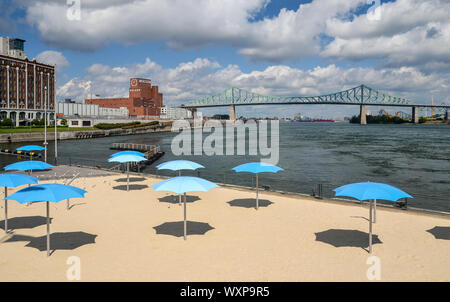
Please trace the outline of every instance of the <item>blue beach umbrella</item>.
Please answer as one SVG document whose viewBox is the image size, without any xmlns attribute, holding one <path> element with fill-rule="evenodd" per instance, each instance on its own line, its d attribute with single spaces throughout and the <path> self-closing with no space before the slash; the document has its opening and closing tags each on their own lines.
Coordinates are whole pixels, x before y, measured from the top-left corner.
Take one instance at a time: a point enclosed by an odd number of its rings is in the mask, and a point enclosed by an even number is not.
<svg viewBox="0 0 450 302">
<path fill-rule="evenodd" d="M 50 237 L 49 214 L 49 202 L 53 202 L 56 203 L 62 200 L 70 198 L 83 198 L 86 191 L 76 187 L 67 185 L 57 184 L 44 184 L 40 185 L 36 185 L 25 188 L 5 198 L 5 200 L 15 200 L 21 204 L 33 202 L 46 202 L 47 226 L 47 256 L 51 255 L 50 254 Z"/>
<path fill-rule="evenodd" d="M 39 180 L 37 178 L 22 174 L 8 173 L 4 174 L 0 174 L 0 186 L 4 186 L 4 191 L 5 197 L 6 199 L 7 195 L 7 188 L 10 187 L 17 187 L 22 185 L 31 184 L 37 184 Z M 5 206 L 5 233 L 7 233 L 8 228 L 7 223 L 8 223 L 7 200 L 5 199 L 4 204 L 5 202 L 4 208 Z"/>
<path fill-rule="evenodd" d="M 156 169 L 161 170 L 165 169 L 174 171 L 187 170 L 195 170 L 199 168 L 205 168 L 204 166 L 194 162 L 186 160 L 175 160 L 173 161 L 165 162 L 158 165 Z"/>
<path fill-rule="evenodd" d="M 141 156 L 130 154 L 123 154 L 125 155 L 120 155 L 113 157 L 112 157 L 107 161 L 109 162 L 113 162 L 126 163 L 127 165 L 127 191 L 129 191 L 129 163 L 132 162 L 137 162 L 146 161 L 147 159 Z"/>
<path fill-rule="evenodd" d="M 196 177 L 182 176 L 171 178 L 152 185 L 152 188 L 156 191 L 167 191 L 179 194 L 184 194 L 184 240 L 186 240 L 186 223 L 186 192 L 196 192 L 200 191 L 203 192 L 207 192 L 214 188 L 220 187 L 214 183 L 204 179 Z"/>
<path fill-rule="evenodd" d="M 44 170 L 49 169 L 55 167 L 51 165 L 41 161 L 20 161 L 22 162 L 17 162 L 9 165 L 5 167 L 4 168 L 5 171 L 30 171 L 30 176 L 32 171 L 33 170 Z"/>
<path fill-rule="evenodd" d="M 16 149 L 18 151 L 41 151 L 46 149 L 45 147 L 34 145 L 25 145 L 27 146 L 23 146 Z"/>
<path fill-rule="evenodd" d="M 258 174 L 261 173 L 268 172 L 272 173 L 276 173 L 279 171 L 283 171 L 283 169 L 275 165 L 270 164 L 262 162 L 249 162 L 251 163 L 242 164 L 231 169 L 235 171 L 236 172 L 247 172 L 256 174 L 256 209 L 260 208 L 259 207 L 259 203 L 258 190 L 259 192 L 258 183 Z"/>
<path fill-rule="evenodd" d="M 135 155 L 143 157 L 145 156 L 145 154 L 137 151 L 127 150 L 126 151 L 122 151 L 115 153 L 110 156 L 111 158 L 114 157 L 120 156 L 123 155 Z"/>
<path fill-rule="evenodd" d="M 181 170 L 195 170 L 201 168 L 205 168 L 205 167 L 197 163 L 191 161 L 185 160 L 176 160 L 172 161 L 166 162 L 159 164 L 156 168 L 159 170 L 166 170 L 179 171 L 179 175 L 177 176 L 181 176 Z M 181 195 L 179 195 L 179 204 L 181 204 Z"/>
<path fill-rule="evenodd" d="M 372 251 L 372 223 L 376 223 L 376 200 L 379 199 L 391 201 L 395 202 L 401 198 L 413 198 L 412 196 L 405 192 L 395 187 L 386 184 L 373 182 L 360 182 L 362 183 L 357 183 L 345 185 L 337 188 L 332 191 L 335 191 L 335 196 L 342 196 L 351 197 L 357 199 L 361 201 L 369 200 L 369 253 L 373 252 Z M 374 202 L 374 219 L 372 219 L 372 199 Z"/>
</svg>

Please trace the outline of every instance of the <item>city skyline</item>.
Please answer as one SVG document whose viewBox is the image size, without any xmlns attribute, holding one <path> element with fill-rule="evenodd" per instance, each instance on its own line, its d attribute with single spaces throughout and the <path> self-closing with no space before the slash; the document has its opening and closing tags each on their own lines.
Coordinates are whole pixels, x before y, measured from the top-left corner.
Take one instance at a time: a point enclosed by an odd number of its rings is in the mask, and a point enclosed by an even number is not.
<svg viewBox="0 0 450 302">
<path fill-rule="evenodd" d="M 151 78 L 164 95 L 166 105 L 177 106 L 200 97 L 217 93 L 232 86 L 263 94 L 285 96 L 311 96 L 335 92 L 363 84 L 410 100 L 414 103 L 430 103 L 433 94 L 435 104 L 450 103 L 447 96 L 450 91 L 449 59 L 450 23 L 445 12 L 450 10 L 449 2 L 435 0 L 421 1 L 413 0 L 381 1 L 380 5 L 361 0 L 341 1 L 233 1 L 226 3 L 196 1 L 196 10 L 188 9 L 191 1 L 177 2 L 139 1 L 139 6 L 133 1 L 80 1 L 80 20 L 72 19 L 68 15 L 71 9 L 64 2 L 20 0 L 0 3 L 2 21 L 0 27 L 2 35 L 25 39 L 28 58 L 57 66 L 57 99 L 71 98 L 80 102 L 91 93 L 106 97 L 123 97 L 127 95 L 129 77 Z M 270 107 L 263 108 L 251 107 L 239 108 L 237 116 L 293 116 L 292 112 L 301 112 L 312 117 L 326 116 L 340 118 L 358 113 L 356 108 L 322 106 Z M 205 110 L 205 114 L 227 113 L 227 108 Z M 374 107 L 369 110 L 376 112 L 380 109 Z"/>
</svg>

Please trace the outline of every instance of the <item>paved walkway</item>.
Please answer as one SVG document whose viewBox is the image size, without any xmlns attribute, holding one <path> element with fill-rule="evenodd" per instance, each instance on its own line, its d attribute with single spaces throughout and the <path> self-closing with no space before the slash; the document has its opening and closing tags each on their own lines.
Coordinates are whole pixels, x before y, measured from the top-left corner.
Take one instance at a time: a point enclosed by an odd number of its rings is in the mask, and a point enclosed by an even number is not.
<svg viewBox="0 0 450 302">
<path fill-rule="evenodd" d="M 53 167 L 51 170 L 41 171 L 33 171 L 31 175 L 38 178 L 42 180 L 70 179 L 76 176 L 79 178 L 104 176 L 115 175 L 116 173 L 98 169 L 92 168 L 84 168 L 82 167 L 63 165 Z"/>
</svg>

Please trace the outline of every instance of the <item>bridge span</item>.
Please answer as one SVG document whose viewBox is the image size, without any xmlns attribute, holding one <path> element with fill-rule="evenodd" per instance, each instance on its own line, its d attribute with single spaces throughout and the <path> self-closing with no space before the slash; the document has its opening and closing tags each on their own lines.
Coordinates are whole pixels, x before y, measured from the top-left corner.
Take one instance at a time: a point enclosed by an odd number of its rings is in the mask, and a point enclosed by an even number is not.
<svg viewBox="0 0 450 302">
<path fill-rule="evenodd" d="M 315 104 L 322 105 L 326 104 L 333 105 L 355 105 L 360 106 L 361 124 L 367 124 L 366 115 L 366 106 L 378 106 L 411 107 L 412 122 L 419 123 L 419 116 L 418 112 L 419 108 L 432 108 L 445 112 L 445 117 L 448 121 L 449 115 L 450 105 L 412 104 L 410 100 L 403 98 L 392 96 L 364 85 L 361 85 L 350 89 L 335 93 L 325 95 L 309 97 L 300 96 L 294 97 L 267 96 L 254 93 L 238 88 L 230 88 L 220 93 L 193 101 L 180 107 L 191 110 L 195 116 L 196 112 L 198 108 L 216 107 L 230 106 L 230 120 L 236 120 L 236 106 L 278 105 L 298 105 Z"/>
</svg>

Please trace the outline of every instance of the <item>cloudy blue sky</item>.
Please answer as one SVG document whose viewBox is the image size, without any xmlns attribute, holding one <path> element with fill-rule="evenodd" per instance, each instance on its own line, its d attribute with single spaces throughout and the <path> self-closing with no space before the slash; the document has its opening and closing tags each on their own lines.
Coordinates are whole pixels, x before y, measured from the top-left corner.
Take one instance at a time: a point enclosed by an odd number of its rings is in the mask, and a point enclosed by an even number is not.
<svg viewBox="0 0 450 302">
<path fill-rule="evenodd" d="M 396 0 L 386 1 L 346 0 L 104 0 L 79 0 L 80 12 L 77 16 L 77 4 L 67 5 L 77 0 L 7 0 L 0 2 L 0 35 L 25 38 L 27 56 L 57 66 L 58 99 L 71 98 L 81 102 L 91 92 L 106 97 L 127 96 L 129 77 L 147 77 L 160 87 L 166 104 L 175 106 L 200 97 L 217 93 L 231 86 L 237 87 L 268 95 L 291 96 L 310 96 L 335 92 L 363 84 L 395 95 L 409 98 L 413 103 L 431 103 L 431 94 L 437 103 L 450 103 L 450 0 Z M 238 115 L 289 117 L 298 112 L 315 117 L 333 117 L 340 118 L 356 113 L 358 108 L 337 106 L 296 106 L 260 107 L 238 107 Z M 227 112 L 226 108 L 213 111 Z M 370 108 L 374 113 L 380 108 Z"/>
</svg>

